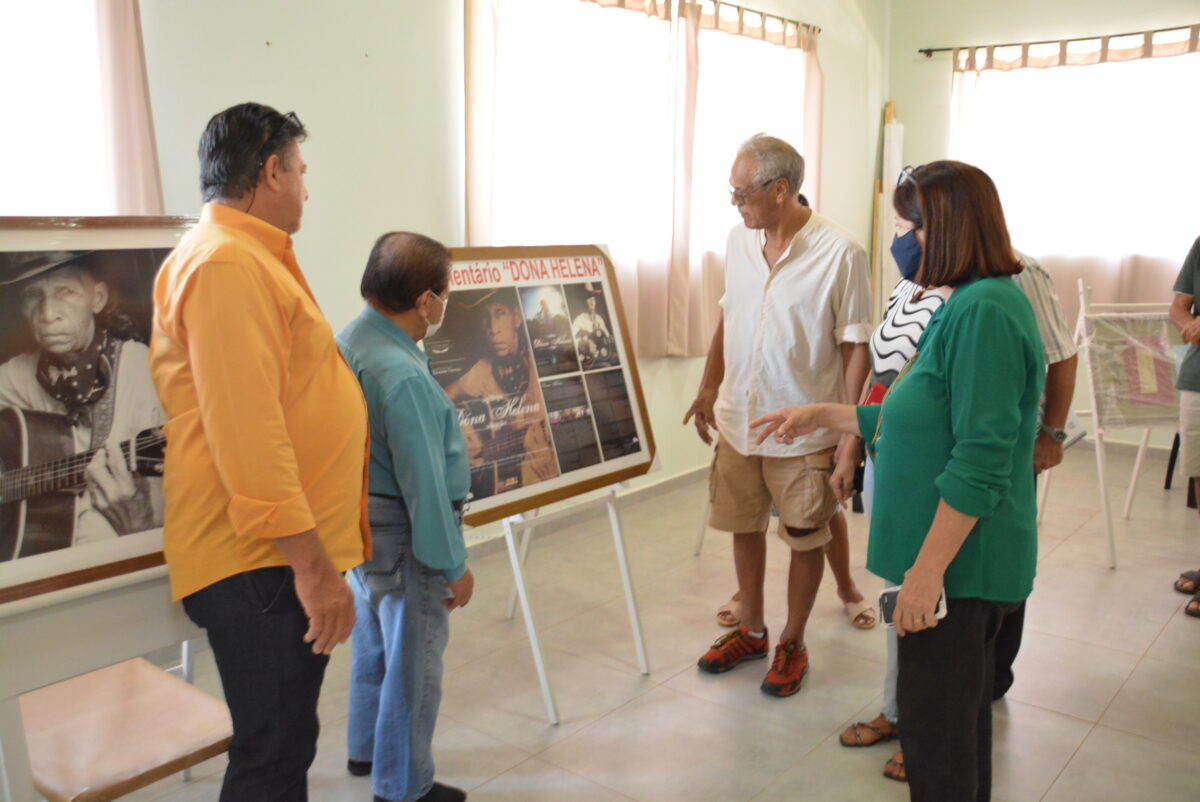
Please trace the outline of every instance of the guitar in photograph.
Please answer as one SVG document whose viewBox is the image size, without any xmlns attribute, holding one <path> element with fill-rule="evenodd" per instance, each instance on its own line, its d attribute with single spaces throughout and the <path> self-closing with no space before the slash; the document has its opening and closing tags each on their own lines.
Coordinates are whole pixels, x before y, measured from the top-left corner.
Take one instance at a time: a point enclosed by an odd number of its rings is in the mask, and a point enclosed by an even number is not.
<svg viewBox="0 0 1200 802">
<path fill-rule="evenodd" d="M 77 498 L 84 490 L 86 469 L 99 450 L 74 453 L 73 427 L 65 415 L 3 407 L 0 411 L 0 562 L 70 547 L 75 539 Z M 165 439 L 160 426 L 142 430 L 132 439 L 118 445 L 131 472 L 148 477 L 162 477 Z"/>
</svg>

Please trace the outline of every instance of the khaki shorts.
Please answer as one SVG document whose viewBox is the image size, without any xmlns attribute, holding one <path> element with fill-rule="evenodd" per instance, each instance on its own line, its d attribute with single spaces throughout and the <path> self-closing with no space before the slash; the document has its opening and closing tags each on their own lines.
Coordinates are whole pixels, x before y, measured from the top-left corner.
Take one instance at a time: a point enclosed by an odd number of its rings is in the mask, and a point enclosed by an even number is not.
<svg viewBox="0 0 1200 802">
<path fill-rule="evenodd" d="M 772 504 L 780 513 L 779 537 L 795 551 L 807 551 L 824 546 L 831 538 L 828 522 L 837 513 L 837 503 L 829 483 L 834 453 L 832 448 L 804 456 L 784 458 L 742 455 L 719 437 L 710 472 L 710 526 L 718 530 L 739 533 L 765 532 L 769 523 Z M 793 537 L 785 531 L 787 527 L 814 531 L 799 537 Z"/>
<path fill-rule="evenodd" d="M 1180 438 L 1181 444 L 1179 469 L 1182 476 L 1187 478 L 1200 476 L 1200 392 L 1186 391 L 1180 390 Z"/>
</svg>

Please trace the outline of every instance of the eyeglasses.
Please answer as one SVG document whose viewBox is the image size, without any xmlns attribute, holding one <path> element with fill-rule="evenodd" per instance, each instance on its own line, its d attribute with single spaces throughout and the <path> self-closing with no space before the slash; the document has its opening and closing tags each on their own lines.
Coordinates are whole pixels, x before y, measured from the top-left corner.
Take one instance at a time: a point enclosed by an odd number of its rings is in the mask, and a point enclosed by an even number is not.
<svg viewBox="0 0 1200 802">
<path fill-rule="evenodd" d="M 264 165 L 266 160 L 271 154 L 264 152 L 267 148 L 271 147 L 273 142 L 276 138 L 289 124 L 294 126 L 298 130 L 303 130 L 303 125 L 294 111 L 290 111 L 282 115 L 282 117 L 271 129 L 260 150 L 258 164 L 260 169 Z"/>
<path fill-rule="evenodd" d="M 902 185 L 906 180 L 912 182 L 916 187 L 918 184 L 914 173 L 924 165 L 920 165 L 915 167 L 911 166 L 905 166 L 901 171 L 898 177 L 896 185 L 898 187 Z"/>
<path fill-rule="evenodd" d="M 760 190 L 765 188 L 778 179 L 777 177 L 759 183 L 757 188 L 746 191 L 738 190 L 733 190 L 729 191 L 732 202 L 738 205 L 744 204 L 746 200 L 756 194 Z"/>
</svg>

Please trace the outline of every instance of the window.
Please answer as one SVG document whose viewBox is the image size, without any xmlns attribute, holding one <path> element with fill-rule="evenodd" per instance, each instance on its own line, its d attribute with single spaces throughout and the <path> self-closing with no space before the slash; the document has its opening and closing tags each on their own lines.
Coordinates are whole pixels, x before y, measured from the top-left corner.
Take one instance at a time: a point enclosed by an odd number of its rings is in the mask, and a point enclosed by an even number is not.
<svg viewBox="0 0 1200 802">
<path fill-rule="evenodd" d="M 162 197 L 147 88 L 137 0 L 59 0 L 55 2 L 12 2 L 0 4 L 0 72 L 5 78 L 0 89 L 0 103 L 6 111 L 5 124 L 0 127 L 0 216 L 68 216 L 162 214 Z"/>
<path fill-rule="evenodd" d="M 996 181 L 1015 246 L 1032 253 L 1119 257 L 1127 255 L 1165 256 L 1179 262 L 1200 229 L 1200 148 L 1195 145 L 1200 126 L 1200 105 L 1195 102 L 1196 87 L 1200 85 L 1200 53 L 1084 66 L 955 73 L 951 147 L 954 157 L 979 165 Z"/>
<path fill-rule="evenodd" d="M 682 16 L 672 20 L 655 3 L 637 11 L 577 0 L 480 0 L 468 3 L 468 99 L 468 226 L 471 245 L 604 244 L 614 259 L 633 340 L 641 355 L 703 355 L 719 315 L 725 239 L 738 217 L 728 199 L 728 174 L 739 143 L 763 130 L 787 140 L 805 153 L 805 123 L 819 117 L 819 109 L 806 108 L 806 83 L 816 29 L 710 2 L 677 4 Z"/>
</svg>

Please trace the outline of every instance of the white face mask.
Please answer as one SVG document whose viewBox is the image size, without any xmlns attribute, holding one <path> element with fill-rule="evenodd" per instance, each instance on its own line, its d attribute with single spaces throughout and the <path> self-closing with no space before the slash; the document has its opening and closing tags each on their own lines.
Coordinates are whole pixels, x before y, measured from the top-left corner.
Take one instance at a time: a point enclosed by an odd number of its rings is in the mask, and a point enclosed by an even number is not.
<svg viewBox="0 0 1200 802">
<path fill-rule="evenodd" d="M 424 336 L 427 338 L 434 336 L 444 323 L 448 309 L 448 304 L 443 298 L 435 293 L 431 293 L 432 297 L 437 298 L 441 305 L 442 309 L 442 313 L 440 319 L 435 323 L 427 321 L 427 329 Z"/>
</svg>

